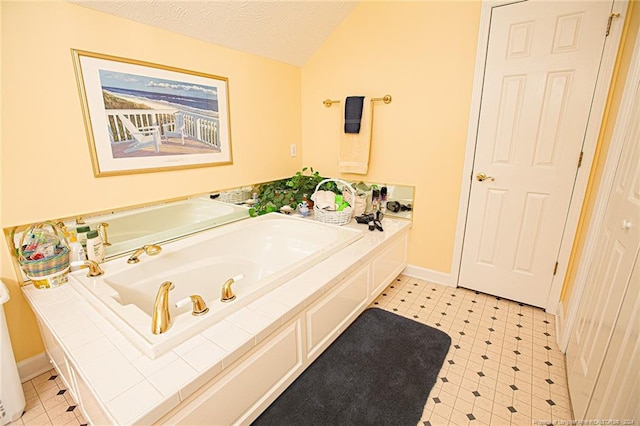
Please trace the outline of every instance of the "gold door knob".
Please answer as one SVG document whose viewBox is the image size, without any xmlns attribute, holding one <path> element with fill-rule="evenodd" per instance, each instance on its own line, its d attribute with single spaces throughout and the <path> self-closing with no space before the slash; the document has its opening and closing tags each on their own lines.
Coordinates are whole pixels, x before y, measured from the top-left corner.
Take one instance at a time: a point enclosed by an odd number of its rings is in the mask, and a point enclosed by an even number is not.
<svg viewBox="0 0 640 426">
<path fill-rule="evenodd" d="M 481 172 L 476 175 L 476 179 L 481 182 L 485 181 L 486 180 L 494 181 L 496 179 L 492 176 L 487 176 L 486 173 Z"/>
</svg>

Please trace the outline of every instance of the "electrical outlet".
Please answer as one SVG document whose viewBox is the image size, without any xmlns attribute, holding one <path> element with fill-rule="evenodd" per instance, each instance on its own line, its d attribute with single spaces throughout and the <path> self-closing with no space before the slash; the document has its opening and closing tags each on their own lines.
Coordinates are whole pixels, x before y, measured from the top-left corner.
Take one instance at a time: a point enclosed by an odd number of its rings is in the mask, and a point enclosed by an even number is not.
<svg viewBox="0 0 640 426">
<path fill-rule="evenodd" d="M 297 149 L 296 144 L 291 144 L 290 147 L 290 156 L 292 157 L 296 157 L 297 155 Z"/>
</svg>

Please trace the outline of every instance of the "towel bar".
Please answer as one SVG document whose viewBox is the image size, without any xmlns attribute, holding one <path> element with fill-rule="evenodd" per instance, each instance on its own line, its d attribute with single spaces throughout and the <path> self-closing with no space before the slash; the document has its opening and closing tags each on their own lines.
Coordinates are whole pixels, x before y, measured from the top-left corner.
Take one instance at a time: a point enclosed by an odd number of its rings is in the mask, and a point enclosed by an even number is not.
<svg viewBox="0 0 640 426">
<path fill-rule="evenodd" d="M 390 104 L 392 100 L 392 96 L 387 94 L 383 97 L 379 98 L 371 98 L 370 102 L 382 101 L 386 104 Z M 330 107 L 335 103 L 340 103 L 340 100 L 333 100 L 326 98 L 323 102 L 323 103 L 326 107 Z"/>
</svg>

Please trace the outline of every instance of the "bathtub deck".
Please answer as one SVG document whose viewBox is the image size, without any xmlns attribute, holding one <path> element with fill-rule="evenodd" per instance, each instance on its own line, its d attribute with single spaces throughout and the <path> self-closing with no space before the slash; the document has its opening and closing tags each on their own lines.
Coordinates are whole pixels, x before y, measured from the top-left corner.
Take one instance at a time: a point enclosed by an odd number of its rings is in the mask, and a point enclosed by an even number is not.
<svg viewBox="0 0 640 426">
<path fill-rule="evenodd" d="M 254 347 L 347 276 L 370 260 L 372 254 L 381 252 L 385 242 L 394 241 L 409 230 L 411 223 L 401 219 L 386 218 L 384 222 L 385 232 L 365 232 L 364 237 L 336 253 L 320 264 L 297 276 L 273 291 L 156 359 L 151 359 L 141 353 L 76 291 L 73 284 L 48 291 L 37 290 L 32 286 L 23 287 L 24 295 L 37 315 L 62 342 L 77 375 L 90 385 L 81 391 L 89 392 L 104 409 L 107 422 L 121 424 L 138 423 L 152 423 L 177 406 L 197 390 Z M 354 221 L 346 227 L 367 229 Z"/>
</svg>

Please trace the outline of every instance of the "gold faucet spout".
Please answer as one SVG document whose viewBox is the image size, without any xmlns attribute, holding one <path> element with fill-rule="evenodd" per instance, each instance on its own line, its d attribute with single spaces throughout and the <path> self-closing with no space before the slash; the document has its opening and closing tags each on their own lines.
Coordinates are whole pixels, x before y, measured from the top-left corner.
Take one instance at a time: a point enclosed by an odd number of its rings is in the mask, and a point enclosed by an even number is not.
<svg viewBox="0 0 640 426">
<path fill-rule="evenodd" d="M 167 331 L 171 325 L 171 318 L 169 310 L 169 291 L 173 289 L 175 285 L 170 281 L 165 281 L 159 287 L 154 304 L 152 322 L 152 334 L 161 334 Z"/>
</svg>

